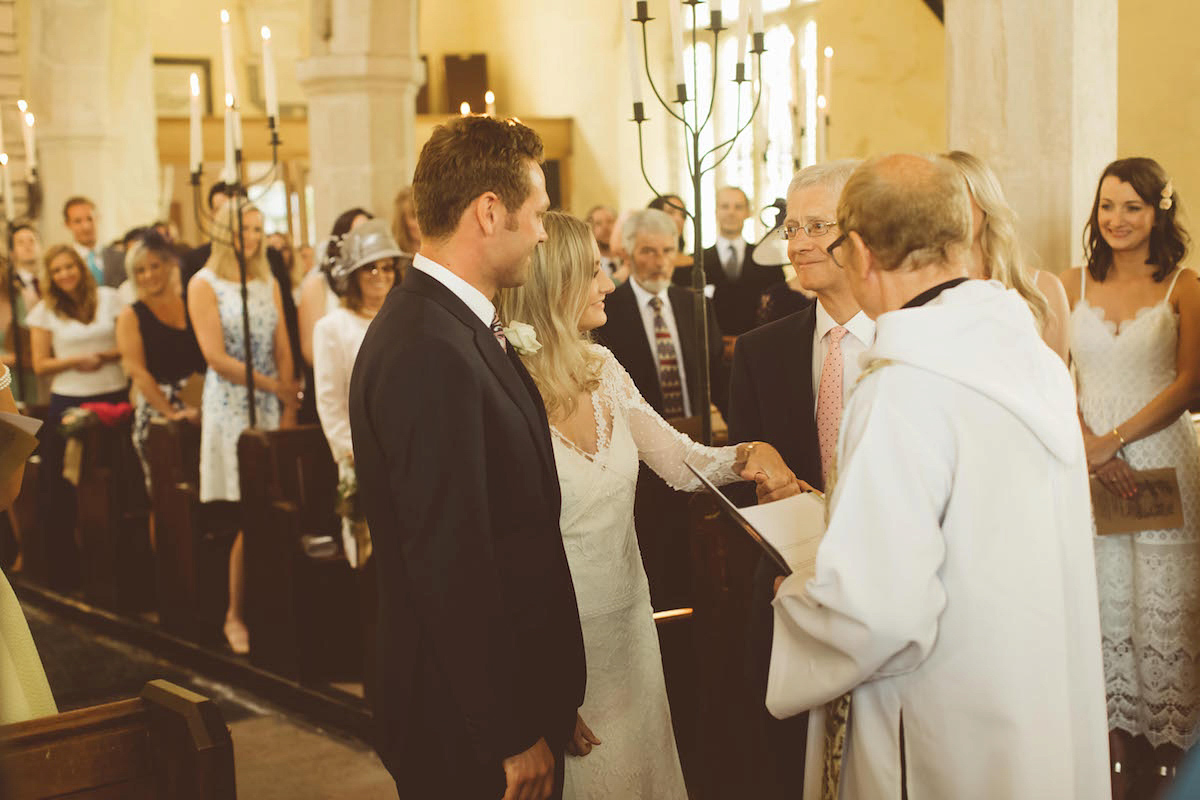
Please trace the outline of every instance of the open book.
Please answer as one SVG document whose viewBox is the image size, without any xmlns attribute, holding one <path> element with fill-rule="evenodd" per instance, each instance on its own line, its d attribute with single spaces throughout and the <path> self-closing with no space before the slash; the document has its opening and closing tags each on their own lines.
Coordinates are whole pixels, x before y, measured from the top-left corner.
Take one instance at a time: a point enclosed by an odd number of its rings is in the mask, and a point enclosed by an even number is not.
<svg viewBox="0 0 1200 800">
<path fill-rule="evenodd" d="M 35 435 L 43 423 L 35 418 L 11 412 L 0 412 L 0 479 L 12 475 L 22 466 L 37 447 L 38 441 Z"/>
<path fill-rule="evenodd" d="M 750 536 L 785 575 L 797 574 L 814 575 L 817 550 L 825 531 L 825 500 L 816 493 L 805 493 L 767 504 L 739 509 L 709 480 L 691 465 L 686 464 L 737 525 Z"/>
</svg>

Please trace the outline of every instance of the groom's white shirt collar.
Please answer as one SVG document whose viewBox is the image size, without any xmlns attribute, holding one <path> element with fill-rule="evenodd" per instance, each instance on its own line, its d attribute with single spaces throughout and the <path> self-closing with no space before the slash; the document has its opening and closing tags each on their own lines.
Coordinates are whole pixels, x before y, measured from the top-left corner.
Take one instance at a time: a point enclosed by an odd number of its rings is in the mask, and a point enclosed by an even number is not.
<svg viewBox="0 0 1200 800">
<path fill-rule="evenodd" d="M 494 304 L 476 288 L 445 267 L 418 253 L 414 258 L 412 266 L 416 268 L 442 284 L 467 305 L 490 330 L 496 312 Z"/>
</svg>

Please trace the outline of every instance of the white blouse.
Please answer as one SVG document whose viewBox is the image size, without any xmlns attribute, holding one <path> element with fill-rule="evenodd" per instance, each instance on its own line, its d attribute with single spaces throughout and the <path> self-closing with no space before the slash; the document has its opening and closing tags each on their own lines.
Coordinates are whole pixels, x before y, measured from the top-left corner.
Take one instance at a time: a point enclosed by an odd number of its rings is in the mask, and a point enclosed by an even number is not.
<svg viewBox="0 0 1200 800">
<path fill-rule="evenodd" d="M 339 462 L 352 453 L 351 431 L 348 414 L 349 384 L 356 357 L 371 320 L 340 306 L 318 320 L 313 333 L 313 347 L 315 396 L 318 415 L 335 461 Z"/>
<path fill-rule="evenodd" d="M 116 349 L 115 322 L 124 305 L 116 289 L 100 285 L 97 289 L 97 305 L 93 321 L 87 324 L 54 313 L 41 301 L 30 310 L 25 323 L 30 327 L 45 329 L 50 332 L 54 357 L 67 358 Z M 73 369 L 64 370 L 54 375 L 51 382 L 51 393 L 72 397 L 85 397 L 118 391 L 128 386 L 128 380 L 118 361 L 108 361 L 97 370 L 90 372 Z"/>
</svg>

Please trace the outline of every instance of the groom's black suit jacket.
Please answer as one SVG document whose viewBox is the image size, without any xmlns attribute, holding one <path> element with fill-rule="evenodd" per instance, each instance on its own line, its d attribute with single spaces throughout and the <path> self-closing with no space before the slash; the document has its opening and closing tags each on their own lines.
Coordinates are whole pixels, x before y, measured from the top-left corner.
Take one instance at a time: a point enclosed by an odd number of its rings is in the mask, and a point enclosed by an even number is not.
<svg viewBox="0 0 1200 800">
<path fill-rule="evenodd" d="M 735 346 L 730 387 L 729 442 L 766 441 L 777 449 L 796 476 L 818 489 L 823 488 L 811 371 L 816 314 L 815 303 L 795 313 L 740 335 Z M 803 785 L 807 713 L 782 721 L 775 720 L 765 709 L 765 696 L 772 643 L 774 579 L 778 573 L 771 562 L 762 557 L 754 576 L 747 630 L 747 670 L 752 702 L 759 704 L 758 735 L 764 737 L 763 754 L 767 762 L 759 777 L 764 784 L 757 788 L 758 796 L 768 800 L 798 797 Z M 740 484 L 739 506 L 755 503 L 752 488 Z"/>
<path fill-rule="evenodd" d="M 504 793 L 503 759 L 525 750 L 543 736 L 559 760 L 584 696 L 586 671 L 578 611 L 559 526 L 561 499 L 546 415 L 537 390 L 515 353 L 503 351 L 490 329 L 444 285 L 414 267 L 386 300 L 363 340 L 351 379 L 349 408 L 360 495 L 372 536 L 379 582 L 378 685 L 374 704 L 379 754 L 406 797 L 498 797 Z"/>
</svg>

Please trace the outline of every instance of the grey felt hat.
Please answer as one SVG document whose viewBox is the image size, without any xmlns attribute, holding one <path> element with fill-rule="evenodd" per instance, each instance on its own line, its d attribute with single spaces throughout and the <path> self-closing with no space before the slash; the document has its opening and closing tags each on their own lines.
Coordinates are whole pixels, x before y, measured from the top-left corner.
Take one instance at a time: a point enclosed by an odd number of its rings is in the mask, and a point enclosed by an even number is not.
<svg viewBox="0 0 1200 800">
<path fill-rule="evenodd" d="M 331 282 L 338 293 L 344 292 L 353 273 L 378 261 L 389 258 L 400 259 L 406 256 L 396 243 L 385 221 L 378 219 L 371 219 L 362 223 L 340 239 L 338 256 L 330 271 Z"/>
</svg>

